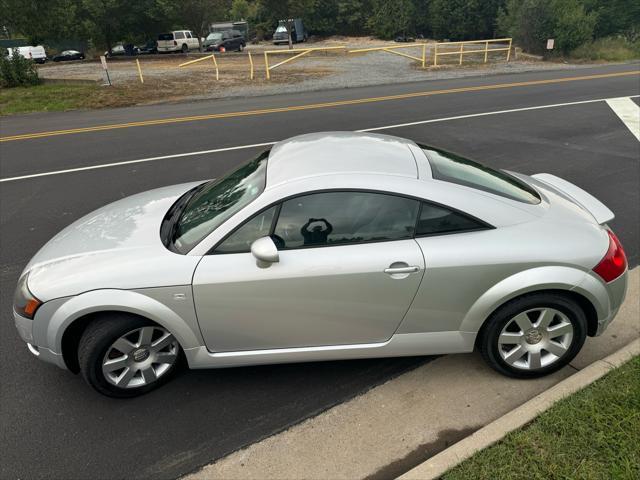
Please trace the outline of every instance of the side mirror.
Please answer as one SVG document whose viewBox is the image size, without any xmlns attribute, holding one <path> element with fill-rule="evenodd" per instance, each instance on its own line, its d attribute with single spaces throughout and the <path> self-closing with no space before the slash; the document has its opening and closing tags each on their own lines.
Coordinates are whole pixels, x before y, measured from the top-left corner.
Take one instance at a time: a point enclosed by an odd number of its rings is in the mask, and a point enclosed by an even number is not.
<svg viewBox="0 0 640 480">
<path fill-rule="evenodd" d="M 277 248 L 274 242 L 269 236 L 265 236 L 254 241 L 251 246 L 251 253 L 256 259 L 256 263 L 259 268 L 268 268 L 273 263 L 279 262 L 279 256 Z"/>
</svg>

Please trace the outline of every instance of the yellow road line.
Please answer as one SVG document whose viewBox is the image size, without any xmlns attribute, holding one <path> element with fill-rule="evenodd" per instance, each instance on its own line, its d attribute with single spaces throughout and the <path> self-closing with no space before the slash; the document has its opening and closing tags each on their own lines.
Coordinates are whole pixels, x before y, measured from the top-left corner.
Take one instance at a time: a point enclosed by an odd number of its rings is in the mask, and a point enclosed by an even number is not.
<svg viewBox="0 0 640 480">
<path fill-rule="evenodd" d="M 4 142 L 39 138 L 62 135 L 109 130 L 135 127 L 227 118 L 306 110 L 318 109 L 359 104 L 363 104 L 455 93 L 489 90 L 579 81 L 635 75 L 640 75 L 640 71 L 611 73 L 540 80 L 455 88 L 409 93 L 385 96 L 311 104 L 245 111 L 159 119 L 117 124 L 110 124 L 70 129 L 21 134 L 10 136 L 0 137 L 0 142 Z"/>
</svg>

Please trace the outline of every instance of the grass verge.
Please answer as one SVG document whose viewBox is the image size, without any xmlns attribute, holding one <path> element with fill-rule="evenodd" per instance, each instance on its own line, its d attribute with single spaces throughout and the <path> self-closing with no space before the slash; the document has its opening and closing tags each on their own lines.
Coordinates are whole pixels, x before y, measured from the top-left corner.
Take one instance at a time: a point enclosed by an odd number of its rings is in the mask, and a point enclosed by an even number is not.
<svg viewBox="0 0 640 480">
<path fill-rule="evenodd" d="M 620 37 L 606 37 L 592 41 L 581 46 L 571 52 L 570 58 L 579 60 L 598 61 L 626 61 L 640 58 L 640 41 L 632 42 Z"/>
<path fill-rule="evenodd" d="M 8 88 L 0 89 L 0 111 L 2 115 L 40 111 L 62 111 L 83 108 L 95 108 L 100 105 L 102 95 L 100 86 L 96 85 L 48 84 L 44 84 L 36 86 Z"/>
<path fill-rule="evenodd" d="M 444 475 L 444 480 L 457 480 L 473 478 L 514 479 L 640 479 L 640 382 L 640 357 L 636 357 L 626 364 L 608 374 L 583 390 L 559 402 L 527 426 L 506 436 L 502 441 L 478 453 Z"/>
</svg>

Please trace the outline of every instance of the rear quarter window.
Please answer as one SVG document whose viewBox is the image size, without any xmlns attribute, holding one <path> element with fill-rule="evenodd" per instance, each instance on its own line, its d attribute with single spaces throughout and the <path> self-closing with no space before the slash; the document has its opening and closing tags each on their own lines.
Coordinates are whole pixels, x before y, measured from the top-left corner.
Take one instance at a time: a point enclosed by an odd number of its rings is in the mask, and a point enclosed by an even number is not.
<svg viewBox="0 0 640 480">
<path fill-rule="evenodd" d="M 420 213 L 416 230 L 416 236 L 425 236 L 483 230 L 491 228 L 488 224 L 483 223 L 460 212 L 456 212 L 448 209 L 442 206 L 432 204 L 424 201 L 421 206 Z"/>
<path fill-rule="evenodd" d="M 535 189 L 524 182 L 504 172 L 496 170 L 463 157 L 441 150 L 426 146 L 421 146 L 429 161 L 432 171 L 433 178 L 439 180 L 470 187 L 517 201 L 529 204 L 539 204 L 541 199 Z"/>
</svg>

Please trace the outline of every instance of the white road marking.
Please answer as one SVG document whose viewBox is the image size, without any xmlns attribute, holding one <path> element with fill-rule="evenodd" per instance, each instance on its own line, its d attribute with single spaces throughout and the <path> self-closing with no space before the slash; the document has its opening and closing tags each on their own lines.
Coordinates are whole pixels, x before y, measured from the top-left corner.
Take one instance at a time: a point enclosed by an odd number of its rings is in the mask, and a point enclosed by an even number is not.
<svg viewBox="0 0 640 480">
<path fill-rule="evenodd" d="M 138 159 L 84 167 L 73 168 L 5 178 L 0 179 L 0 183 L 56 175 L 113 167 L 133 164 L 150 162 L 169 159 L 186 157 L 262 147 L 274 145 L 277 141 L 260 143 L 184 153 Z M 357 130 L 359 132 L 370 132 L 418 125 L 494 115 L 561 107 L 611 101 L 617 99 L 603 98 L 588 100 L 544 105 L 479 113 L 439 118 L 413 122 L 375 127 Z M 628 97 L 623 97 L 633 103 L 630 98 L 640 97 L 640 95 L 635 95 Z"/>
<path fill-rule="evenodd" d="M 614 98 L 606 100 L 606 102 L 635 137 L 640 141 L 640 106 L 633 101 L 630 97 L 622 97 L 620 98 Z"/>
<path fill-rule="evenodd" d="M 6 182 L 48 176 L 84 171 L 111 167 L 169 159 L 208 154 L 260 147 L 273 145 L 275 142 L 263 143 L 215 149 L 160 156 L 141 159 L 104 164 L 84 167 L 80 167 L 34 174 L 4 178 L 0 179 L 0 182 Z"/>
</svg>

